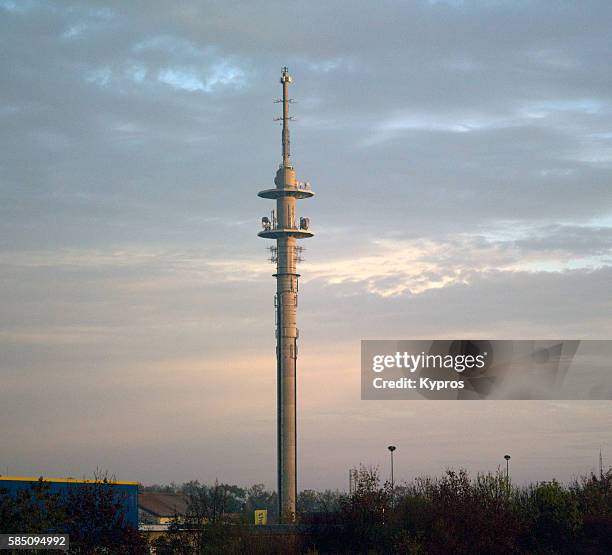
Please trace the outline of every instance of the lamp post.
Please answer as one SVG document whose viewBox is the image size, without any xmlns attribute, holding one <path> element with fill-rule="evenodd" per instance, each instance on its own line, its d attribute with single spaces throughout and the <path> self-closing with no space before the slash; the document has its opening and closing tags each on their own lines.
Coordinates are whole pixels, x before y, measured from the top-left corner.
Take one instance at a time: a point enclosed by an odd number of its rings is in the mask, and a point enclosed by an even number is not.
<svg viewBox="0 0 612 555">
<path fill-rule="evenodd" d="M 512 457 L 508 454 L 507 454 L 503 457 L 506 461 L 506 485 L 507 495 L 509 499 L 510 492 L 509 471 L 509 461 Z"/>
<path fill-rule="evenodd" d="M 390 452 L 391 462 L 391 481 L 392 499 L 392 503 L 393 505 L 394 493 L 394 459 L 393 454 L 396 449 L 396 446 L 391 445 L 387 447 Z"/>
</svg>

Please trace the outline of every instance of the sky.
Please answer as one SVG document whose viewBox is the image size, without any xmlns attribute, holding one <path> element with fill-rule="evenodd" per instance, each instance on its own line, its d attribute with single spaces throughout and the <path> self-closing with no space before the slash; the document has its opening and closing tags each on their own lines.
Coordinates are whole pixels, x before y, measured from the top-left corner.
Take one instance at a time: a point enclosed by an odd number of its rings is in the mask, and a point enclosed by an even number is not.
<svg viewBox="0 0 612 555">
<path fill-rule="evenodd" d="M 612 404 L 608 401 L 506 401 L 502 402 L 360 401 L 360 340 L 368 339 L 609 339 L 612 335 L 612 6 L 609 2 L 469 1 L 209 2 L 0 0 L 0 446 L 0 474 L 90 477 L 99 468 L 121 479 L 148 483 L 192 480 L 275 486 L 274 268 L 267 260 L 269 242 L 257 237 L 261 219 L 274 206 L 256 193 L 271 186 L 280 160 L 279 69 L 287 64 L 293 77 L 292 159 L 299 179 L 310 182 L 317 196 L 299 203 L 299 215 L 309 216 L 315 237 L 305 242 L 299 305 L 298 416 L 299 488 L 348 488 L 348 469 L 359 464 L 379 466 L 383 479 L 388 475 L 388 444 L 395 443 L 395 482 L 463 466 L 472 473 L 494 471 L 509 452 L 514 480 L 571 479 L 598 466 L 599 449 L 612 465 Z"/>
</svg>

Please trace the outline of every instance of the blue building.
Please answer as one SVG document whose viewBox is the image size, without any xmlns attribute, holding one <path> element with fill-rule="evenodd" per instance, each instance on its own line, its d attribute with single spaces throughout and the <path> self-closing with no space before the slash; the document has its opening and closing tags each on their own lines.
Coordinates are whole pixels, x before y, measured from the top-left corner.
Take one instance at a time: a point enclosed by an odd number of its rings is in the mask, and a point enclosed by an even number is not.
<svg viewBox="0 0 612 555">
<path fill-rule="evenodd" d="M 42 478 L 45 484 L 49 486 L 49 493 L 62 495 L 77 494 L 87 488 L 95 487 L 111 488 L 116 494 L 116 501 L 122 505 L 125 524 L 138 529 L 138 482 L 119 481 L 82 480 L 70 478 Z M 0 493 L 4 490 L 11 495 L 15 495 L 22 490 L 28 490 L 41 478 L 31 477 L 6 477 L 0 476 Z"/>
</svg>

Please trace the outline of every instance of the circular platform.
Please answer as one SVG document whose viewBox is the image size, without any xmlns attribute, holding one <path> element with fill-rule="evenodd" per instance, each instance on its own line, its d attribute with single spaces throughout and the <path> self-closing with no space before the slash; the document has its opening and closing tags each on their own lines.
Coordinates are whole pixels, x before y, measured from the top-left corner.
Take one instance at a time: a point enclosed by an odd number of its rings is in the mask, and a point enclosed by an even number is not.
<svg viewBox="0 0 612 555">
<path fill-rule="evenodd" d="M 274 188 L 261 191 L 258 194 L 259 197 L 269 199 L 276 199 L 283 196 L 292 196 L 299 199 L 309 198 L 314 196 L 314 192 L 309 189 L 291 188 Z"/>
<path fill-rule="evenodd" d="M 279 228 L 275 229 L 265 230 L 258 233 L 258 236 L 264 238 L 276 239 L 282 237 L 295 237 L 300 239 L 313 237 L 314 233 L 308 230 L 299 229 L 295 228 Z"/>
</svg>

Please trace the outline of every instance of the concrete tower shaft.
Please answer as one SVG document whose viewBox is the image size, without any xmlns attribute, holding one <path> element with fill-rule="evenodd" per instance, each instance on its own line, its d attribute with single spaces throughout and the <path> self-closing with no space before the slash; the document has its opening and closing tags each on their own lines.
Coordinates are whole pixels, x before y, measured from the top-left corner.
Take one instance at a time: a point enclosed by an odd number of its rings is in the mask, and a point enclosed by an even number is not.
<svg viewBox="0 0 612 555">
<path fill-rule="evenodd" d="M 297 492 L 296 390 L 298 281 L 297 264 L 299 257 L 298 239 L 313 237 L 307 217 L 297 220 L 296 207 L 297 200 L 314 196 L 308 183 L 298 183 L 290 159 L 289 130 L 289 106 L 288 87 L 292 80 L 286 67 L 282 69 L 281 82 L 283 89 L 282 133 L 282 162 L 274 178 L 275 188 L 258 192 L 261 198 L 276 199 L 276 209 L 272 211 L 271 216 L 262 218 L 262 230 L 258 236 L 277 240 L 272 259 L 277 265 L 276 275 L 277 287 L 275 299 L 277 377 L 277 455 L 279 518 L 280 522 L 291 522 L 295 519 Z"/>
</svg>

